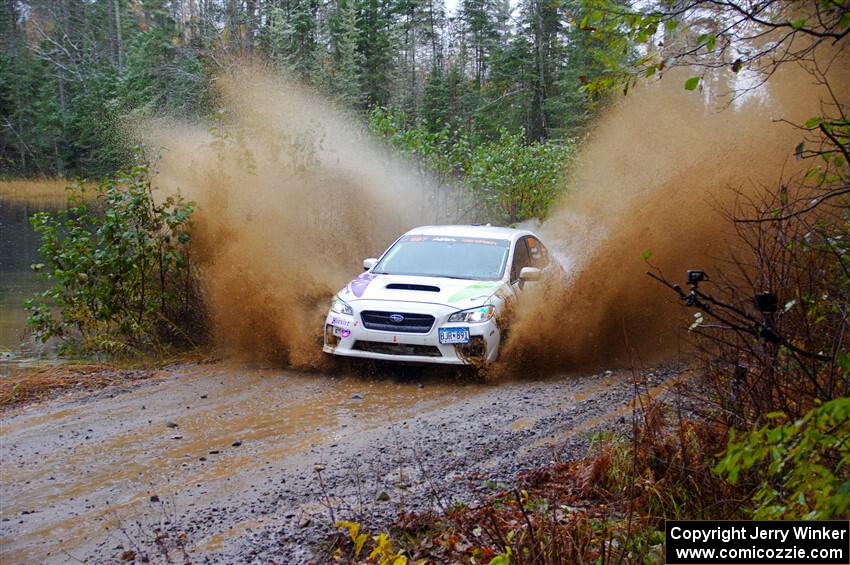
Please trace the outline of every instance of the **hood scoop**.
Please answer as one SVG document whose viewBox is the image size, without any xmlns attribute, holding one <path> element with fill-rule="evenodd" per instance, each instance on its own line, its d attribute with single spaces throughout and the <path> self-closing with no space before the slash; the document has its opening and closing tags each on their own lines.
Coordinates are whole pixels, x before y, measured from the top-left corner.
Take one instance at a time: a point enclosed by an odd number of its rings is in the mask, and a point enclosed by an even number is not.
<svg viewBox="0 0 850 565">
<path fill-rule="evenodd" d="M 391 283 L 387 284 L 385 288 L 391 290 L 405 290 L 427 292 L 433 292 L 438 293 L 440 292 L 440 288 L 436 286 L 415 284 L 401 283 Z"/>
</svg>

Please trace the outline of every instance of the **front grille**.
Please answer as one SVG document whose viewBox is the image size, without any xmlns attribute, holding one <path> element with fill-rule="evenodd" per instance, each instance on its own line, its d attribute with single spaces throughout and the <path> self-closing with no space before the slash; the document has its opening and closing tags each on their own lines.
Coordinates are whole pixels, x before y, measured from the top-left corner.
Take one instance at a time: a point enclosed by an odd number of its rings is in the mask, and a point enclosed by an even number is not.
<svg viewBox="0 0 850 565">
<path fill-rule="evenodd" d="M 364 327 L 368 329 L 400 333 L 411 333 L 426 334 L 430 332 L 435 320 L 434 316 L 423 314 L 415 314 L 398 312 L 362 311 L 361 317 Z M 391 317 L 400 315 L 404 318 L 398 322 L 394 322 Z"/>
<path fill-rule="evenodd" d="M 352 349 L 366 352 L 405 356 L 441 357 L 442 355 L 438 347 L 412 344 L 390 343 L 367 341 L 356 341 L 352 347 Z"/>
</svg>

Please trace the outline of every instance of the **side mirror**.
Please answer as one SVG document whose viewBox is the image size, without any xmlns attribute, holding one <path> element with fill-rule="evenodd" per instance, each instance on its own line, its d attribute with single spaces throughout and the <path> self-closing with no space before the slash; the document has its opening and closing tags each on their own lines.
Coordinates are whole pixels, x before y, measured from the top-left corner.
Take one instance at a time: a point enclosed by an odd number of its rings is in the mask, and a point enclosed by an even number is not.
<svg viewBox="0 0 850 565">
<path fill-rule="evenodd" d="M 533 267 L 523 267 L 520 272 L 519 277 L 521 281 L 528 282 L 536 281 L 540 280 L 542 273 L 540 269 Z"/>
<path fill-rule="evenodd" d="M 363 260 L 363 268 L 368 271 L 376 265 L 378 261 L 378 259 L 374 258 L 368 258 Z"/>
</svg>

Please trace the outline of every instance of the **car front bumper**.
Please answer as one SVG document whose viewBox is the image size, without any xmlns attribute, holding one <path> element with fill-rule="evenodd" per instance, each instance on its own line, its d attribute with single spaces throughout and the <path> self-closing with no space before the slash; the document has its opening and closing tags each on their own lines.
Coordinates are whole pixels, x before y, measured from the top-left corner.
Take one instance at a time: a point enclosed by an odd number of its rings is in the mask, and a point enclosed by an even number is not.
<svg viewBox="0 0 850 565">
<path fill-rule="evenodd" d="M 408 363 L 423 363 L 461 365 L 490 363 L 497 359 L 500 340 L 500 334 L 495 318 L 483 323 L 470 323 L 448 322 L 448 318 L 459 310 L 448 306 L 410 302 L 370 300 L 348 302 L 353 311 L 352 316 L 329 312 L 325 320 L 323 351 L 336 355 Z M 360 314 L 365 311 L 406 314 L 425 314 L 434 316 L 435 320 L 427 333 L 396 332 L 366 328 Z M 470 340 L 468 344 L 439 344 L 439 328 L 469 328 Z"/>
</svg>

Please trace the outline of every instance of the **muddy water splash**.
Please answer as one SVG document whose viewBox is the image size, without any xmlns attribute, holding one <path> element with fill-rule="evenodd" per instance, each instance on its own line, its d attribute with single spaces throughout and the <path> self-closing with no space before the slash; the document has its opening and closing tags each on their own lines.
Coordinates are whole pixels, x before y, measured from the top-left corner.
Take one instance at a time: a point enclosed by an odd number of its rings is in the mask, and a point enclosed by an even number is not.
<svg viewBox="0 0 850 565">
<path fill-rule="evenodd" d="M 825 95 L 802 70 L 788 68 L 775 75 L 769 85 L 723 109 L 729 101 L 706 92 L 701 95 L 683 90 L 684 75 L 670 74 L 659 82 L 644 85 L 608 111 L 587 142 L 569 179 L 566 196 L 540 230 L 570 271 L 569 282 L 535 290 L 540 295 L 519 304 L 511 339 L 503 352 L 501 373 L 513 375 L 645 361 L 669 355 L 680 347 L 683 335 L 680 329 L 687 315 L 668 290 L 644 275 L 648 268 L 641 255 L 651 250 L 651 262 L 669 278 L 681 282 L 687 268 L 702 268 L 715 273 L 736 246 L 730 224 L 719 211 L 731 207 L 737 191 L 751 194 L 778 185 L 783 174 L 789 176 L 809 163 L 795 163 L 792 155 L 802 133 L 779 119 L 800 123 L 820 112 L 820 97 Z M 836 65 L 833 86 L 845 101 L 849 95 L 847 65 Z M 728 91 L 732 77 L 720 76 L 708 84 L 712 91 Z"/>
<path fill-rule="evenodd" d="M 320 324 L 332 293 L 361 269 L 360 260 L 380 254 L 399 234 L 414 226 L 432 222 L 446 223 L 459 219 L 460 204 L 453 190 L 430 181 L 376 145 L 354 121 L 325 103 L 315 94 L 254 67 L 219 79 L 219 89 L 223 110 L 221 123 L 208 129 L 186 124 L 160 124 L 145 135 L 154 147 L 162 147 L 157 184 L 168 191 L 179 190 L 198 205 L 195 228 L 197 253 L 218 342 L 230 353 L 302 367 L 317 367 L 320 363 Z"/>
<path fill-rule="evenodd" d="M 688 267 L 716 271 L 734 245 L 729 224 L 717 210 L 730 206 L 735 189 L 749 191 L 773 186 L 800 165 L 791 159 L 800 132 L 777 119 L 801 122 L 818 113 L 821 93 L 800 70 L 784 69 L 760 90 L 720 111 L 728 101 L 711 93 L 728 90 L 732 77 L 719 76 L 707 81 L 703 95 L 682 90 L 683 77 L 670 72 L 662 81 L 645 84 L 606 112 L 586 143 L 569 180 L 566 196 L 540 231 L 571 272 L 569 284 L 539 288 L 518 307 L 511 338 L 503 352 L 500 374 L 514 375 L 629 362 L 629 346 L 645 360 L 669 355 L 679 347 L 683 312 L 667 291 L 646 277 L 642 252 L 652 251 L 652 262 L 671 278 L 679 279 Z M 178 188 L 198 205 L 195 245 L 219 344 L 239 355 L 307 367 L 321 365 L 318 329 L 330 294 L 359 269 L 359 259 L 380 253 L 398 234 L 415 225 L 461 221 L 458 195 L 416 174 L 410 164 L 393 159 L 347 117 L 305 90 L 252 68 L 220 80 L 223 123 L 209 129 L 186 124 L 161 124 L 146 134 L 153 145 L 163 147 L 157 183 L 170 192 Z M 834 87 L 847 98 L 845 66 L 836 64 Z"/>
</svg>

